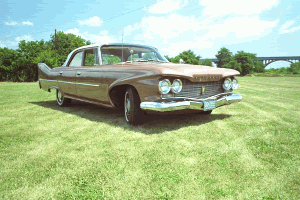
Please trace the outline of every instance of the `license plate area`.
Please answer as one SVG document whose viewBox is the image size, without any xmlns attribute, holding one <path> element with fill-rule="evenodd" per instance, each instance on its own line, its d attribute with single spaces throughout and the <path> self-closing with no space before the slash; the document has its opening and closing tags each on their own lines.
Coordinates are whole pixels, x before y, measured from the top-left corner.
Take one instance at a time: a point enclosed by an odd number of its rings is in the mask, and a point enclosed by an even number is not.
<svg viewBox="0 0 300 200">
<path fill-rule="evenodd" d="M 204 111 L 211 110 L 215 109 L 216 107 L 216 100 L 205 100 L 203 103 L 203 105 Z"/>
</svg>

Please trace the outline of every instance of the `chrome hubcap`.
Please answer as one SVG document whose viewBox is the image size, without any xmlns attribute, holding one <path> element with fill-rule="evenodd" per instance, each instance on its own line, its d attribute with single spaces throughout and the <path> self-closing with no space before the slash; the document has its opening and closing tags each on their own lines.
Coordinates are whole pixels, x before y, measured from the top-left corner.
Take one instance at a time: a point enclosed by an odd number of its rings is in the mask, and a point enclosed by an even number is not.
<svg viewBox="0 0 300 200">
<path fill-rule="evenodd" d="M 125 117 L 127 121 L 129 121 L 128 118 L 130 114 L 130 103 L 129 94 L 127 93 L 126 92 L 124 104 L 125 112 Z"/>
<path fill-rule="evenodd" d="M 58 102 L 61 103 L 62 101 L 62 95 L 60 91 L 58 91 L 57 98 Z"/>
</svg>

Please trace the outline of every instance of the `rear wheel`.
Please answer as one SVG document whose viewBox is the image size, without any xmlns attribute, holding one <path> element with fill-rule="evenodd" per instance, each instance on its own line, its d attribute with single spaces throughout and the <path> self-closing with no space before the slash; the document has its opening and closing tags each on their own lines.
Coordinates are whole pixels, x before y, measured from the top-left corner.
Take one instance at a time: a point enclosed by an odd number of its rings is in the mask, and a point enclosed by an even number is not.
<svg viewBox="0 0 300 200">
<path fill-rule="evenodd" d="M 71 99 L 65 98 L 59 89 L 57 89 L 56 92 L 56 97 L 58 105 L 63 106 L 69 106 L 71 103 Z"/>
<path fill-rule="evenodd" d="M 144 118 L 144 111 L 141 110 L 140 105 L 140 100 L 139 96 L 137 92 L 134 88 L 130 87 L 129 87 L 125 93 L 124 104 L 124 113 L 126 122 L 133 125 L 140 124 L 143 122 Z"/>
</svg>

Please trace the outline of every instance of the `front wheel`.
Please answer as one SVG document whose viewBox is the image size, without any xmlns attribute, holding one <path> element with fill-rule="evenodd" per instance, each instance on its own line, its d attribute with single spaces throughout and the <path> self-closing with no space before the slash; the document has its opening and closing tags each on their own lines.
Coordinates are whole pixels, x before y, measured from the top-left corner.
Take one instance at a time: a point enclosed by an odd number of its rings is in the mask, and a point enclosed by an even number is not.
<svg viewBox="0 0 300 200">
<path fill-rule="evenodd" d="M 126 92 L 125 94 L 124 103 L 124 109 L 125 119 L 127 123 L 135 125 L 137 124 L 141 124 L 143 122 L 144 116 L 144 111 L 141 110 L 140 105 L 140 100 L 139 96 L 137 92 L 134 88 L 130 87 L 129 87 Z"/>
<path fill-rule="evenodd" d="M 71 99 L 67 98 L 64 97 L 59 89 L 57 89 L 56 92 L 56 97 L 58 105 L 63 106 L 69 106 L 71 103 Z"/>
</svg>

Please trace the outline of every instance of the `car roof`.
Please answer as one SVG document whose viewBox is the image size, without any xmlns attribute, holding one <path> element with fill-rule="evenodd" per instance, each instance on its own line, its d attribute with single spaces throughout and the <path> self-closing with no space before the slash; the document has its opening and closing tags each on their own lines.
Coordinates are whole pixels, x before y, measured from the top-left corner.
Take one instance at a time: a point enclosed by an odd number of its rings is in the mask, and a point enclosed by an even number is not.
<svg viewBox="0 0 300 200">
<path fill-rule="evenodd" d="M 68 55 L 66 60 L 62 66 L 66 66 L 69 60 L 73 54 L 75 52 L 79 50 L 91 48 L 106 46 L 128 46 L 145 47 L 150 48 L 156 50 L 157 50 L 157 48 L 145 45 L 136 44 L 124 43 L 107 43 L 105 44 L 100 43 L 96 44 L 93 44 L 80 47 L 75 49 L 71 52 Z"/>
<path fill-rule="evenodd" d="M 107 46 L 130 46 L 128 45 L 133 46 L 142 47 L 146 47 L 154 49 L 158 50 L 157 49 L 157 48 L 145 45 L 136 44 L 126 43 L 107 43 L 105 44 L 100 43 L 96 44 L 93 44 L 80 47 L 72 51 L 72 52 L 83 49 L 96 47 Z"/>
</svg>

